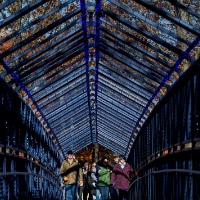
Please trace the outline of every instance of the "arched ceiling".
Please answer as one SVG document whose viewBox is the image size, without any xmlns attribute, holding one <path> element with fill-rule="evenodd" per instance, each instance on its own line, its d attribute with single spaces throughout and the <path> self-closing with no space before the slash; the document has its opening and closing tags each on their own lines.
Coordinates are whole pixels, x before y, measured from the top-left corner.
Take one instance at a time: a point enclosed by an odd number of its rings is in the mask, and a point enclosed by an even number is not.
<svg viewBox="0 0 200 200">
<path fill-rule="evenodd" d="M 167 93 L 180 76 L 199 58 L 200 25 L 200 4 L 199 0 L 112 0 L 105 1 L 65 0 L 11 0 L 7 1 L 1 0 L 0 7 L 0 44 L 1 76 L 21 97 L 31 108 L 53 139 L 59 150 L 63 156 L 69 148 L 76 152 L 90 144 L 96 142 L 111 150 L 128 155 L 139 131 L 151 112 Z"/>
</svg>

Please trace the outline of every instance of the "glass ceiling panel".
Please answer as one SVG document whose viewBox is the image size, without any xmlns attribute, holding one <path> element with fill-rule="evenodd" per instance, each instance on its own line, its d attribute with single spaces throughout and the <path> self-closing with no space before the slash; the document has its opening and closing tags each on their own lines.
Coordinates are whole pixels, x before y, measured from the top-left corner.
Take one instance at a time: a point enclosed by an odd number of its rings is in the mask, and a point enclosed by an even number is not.
<svg viewBox="0 0 200 200">
<path fill-rule="evenodd" d="M 67 74 L 63 74 L 63 71 L 60 73 L 55 76 L 57 77 L 52 77 L 51 80 L 52 82 L 53 78 L 57 78 L 60 77 L 60 81 L 59 79 L 58 81 L 53 83 L 50 87 L 47 88 L 51 89 L 47 91 L 50 92 L 53 90 L 55 90 L 56 86 L 58 86 L 59 82 L 60 84 L 64 83 L 67 84 L 65 83 L 70 83 L 74 78 L 78 78 L 79 77 L 85 73 L 85 65 L 83 65 L 80 67 L 79 65 L 75 65 L 73 66 L 73 65 L 70 67 L 75 67 L 69 72 L 67 71 L 70 69 L 66 69 L 65 72 Z M 47 73 L 47 76 L 43 77 L 43 81 L 45 77 L 46 79 L 53 73 L 57 71 L 57 69 L 54 70 L 56 71 L 51 71 L 51 73 Z M 37 91 L 38 87 L 34 89 L 36 90 L 34 91 Z M 60 75 L 64 75 L 64 77 L 62 76 Z M 78 64 L 77 62 L 76 64 Z M 80 68 L 77 68 L 78 67 Z"/>
<path fill-rule="evenodd" d="M 111 82 L 113 81 L 106 78 L 100 74 L 99 73 L 100 80 L 99 78 L 99 83 L 101 83 L 110 89 L 112 91 L 113 89 L 115 93 L 121 95 L 119 96 L 124 96 L 129 98 L 130 99 L 135 103 L 139 104 L 139 106 L 143 106 L 144 102 L 148 100 L 146 98 L 144 99 L 141 95 L 136 93 L 131 89 L 128 87 L 121 85 L 120 86 L 119 80 L 116 84 L 116 82 Z M 103 81 L 105 81 L 106 84 L 105 85 Z"/>
<path fill-rule="evenodd" d="M 123 146 L 127 146 L 128 141 L 129 140 L 125 138 L 124 135 L 120 135 L 115 132 L 109 132 L 105 129 L 102 127 L 101 131 L 100 129 L 99 131 L 102 136 L 103 134 L 109 137 L 109 139 L 113 137 L 113 141 L 116 143 L 121 144 L 122 147 Z M 129 137 L 129 139 L 131 135 L 129 134 L 127 134 Z M 120 136 L 122 137 L 119 137 Z M 120 142 L 121 140 L 121 143 Z"/>
<path fill-rule="evenodd" d="M 47 74 L 48 75 L 52 73 L 51 71 L 55 72 L 55 70 L 59 70 L 61 67 L 60 65 L 64 63 L 68 60 L 69 57 L 72 57 L 72 55 L 78 55 L 79 52 L 80 54 L 81 45 L 79 46 L 77 46 L 76 49 L 72 49 L 68 51 L 68 49 L 61 53 L 63 55 L 59 56 L 56 54 L 55 53 L 54 58 L 50 58 L 50 61 L 47 57 L 48 60 L 47 61 L 43 60 L 40 61 L 40 64 L 36 65 L 38 66 L 34 68 L 29 71 L 26 72 L 20 75 L 19 78 L 23 81 L 24 81 L 26 85 L 27 85 L 36 79 L 34 77 L 33 75 L 37 78 L 41 78 L 42 76 Z M 45 70 L 44 71 L 40 71 L 40 69 L 42 66 Z M 26 78 L 29 74 L 33 74 L 32 76 Z M 47 66 L 47 68 L 45 64 L 49 64 Z M 39 70 L 39 73 L 36 72 Z M 27 80 L 25 81 L 24 78 L 25 78 Z M 51 62 L 52 61 L 54 62 Z M 48 69 L 45 69 L 46 68 Z"/>
<path fill-rule="evenodd" d="M 70 138 L 63 141 L 61 143 L 62 146 L 70 145 L 74 144 L 73 145 L 78 143 L 82 143 L 83 139 L 85 141 L 91 140 L 90 136 L 91 135 L 87 133 L 89 132 L 82 131 L 81 134 L 77 135 L 70 135 Z M 74 143 L 71 143 L 71 142 L 73 139 Z"/>
<path fill-rule="evenodd" d="M 80 111 L 81 110 L 85 110 L 87 106 L 87 100 L 88 100 L 86 97 L 85 99 L 81 99 L 81 100 L 76 102 L 76 103 L 71 106 L 68 106 L 67 109 L 66 109 L 59 115 L 63 116 L 61 120 L 61 118 L 58 120 L 52 120 L 51 122 L 57 123 L 56 121 L 62 122 L 62 120 L 66 120 L 65 119 L 73 117 L 73 113 L 74 115 L 75 113 Z"/>
<path fill-rule="evenodd" d="M 184 21 L 186 24 L 191 25 L 195 28 L 199 29 L 199 15 L 197 15 L 197 13 L 200 14 L 199 4 L 199 0 L 191 0 L 187 1 L 177 0 L 182 6 L 181 7 L 177 6 L 175 6 L 176 4 L 176 2 L 171 1 L 173 2 L 167 1 L 169 2 L 163 2 L 165 1 L 158 3 L 160 2 L 155 3 L 152 1 L 153 4 L 158 7 L 163 9 L 166 13 L 167 12 L 175 17 L 176 17 Z"/>
<path fill-rule="evenodd" d="M 53 70 L 45 76 L 45 80 L 44 78 L 41 78 L 36 80 L 32 83 L 27 86 L 29 89 L 32 95 L 33 95 L 36 93 L 37 93 L 47 87 L 54 87 L 52 86 L 58 82 L 59 84 L 61 79 L 62 80 L 65 79 L 68 75 L 69 74 L 74 72 L 75 71 L 79 70 L 83 70 L 82 66 L 84 65 L 83 55 L 81 54 L 79 54 L 78 58 L 76 57 L 74 57 L 75 61 L 74 61 L 71 59 L 59 67 Z"/>
<path fill-rule="evenodd" d="M 111 108 L 116 111 L 120 113 L 121 114 L 122 114 L 131 120 L 137 121 L 137 118 L 135 117 L 133 111 L 132 113 L 125 111 L 121 108 L 117 108 L 119 107 L 115 105 L 115 102 L 111 101 L 109 101 L 105 95 L 100 95 L 102 96 L 98 96 L 98 102 L 103 103 L 103 104 L 109 106 L 107 107 Z"/>
<path fill-rule="evenodd" d="M 117 143 L 111 138 L 106 137 L 103 133 L 102 135 L 101 132 L 99 132 L 98 137 L 98 143 L 106 147 L 108 147 L 108 149 L 115 150 L 115 151 L 118 150 L 117 152 L 124 152 L 126 148 L 124 147 L 126 146 L 123 146 Z"/>
<path fill-rule="evenodd" d="M 66 100 L 64 97 L 61 97 L 61 100 L 57 102 L 54 103 L 55 108 L 56 108 L 55 110 L 50 107 L 49 107 L 44 111 L 46 119 L 50 122 L 56 118 L 57 118 L 57 116 L 61 115 L 66 112 L 66 109 L 70 108 L 78 102 L 85 100 L 87 98 L 87 94 L 86 92 L 81 94 L 78 91 L 76 97 L 73 93 L 73 98 L 69 96 L 68 95 Z"/>
<path fill-rule="evenodd" d="M 106 53 L 109 55 L 107 55 L 101 51 L 101 54 L 115 63 L 119 64 L 120 67 L 120 64 L 123 68 L 123 71 L 128 75 L 134 79 L 136 79 L 136 81 L 140 82 L 141 85 L 143 85 L 143 84 L 151 90 L 155 91 L 155 90 L 159 85 L 159 84 L 145 76 L 145 75 L 137 71 L 132 67 L 134 67 L 132 63 L 124 62 L 124 58 L 122 57 L 120 58 L 118 53 L 116 56 L 114 52 L 112 52 L 109 54 L 108 54 L 108 50 Z M 139 71 L 139 68 L 138 69 Z"/>
<path fill-rule="evenodd" d="M 75 34 L 80 30 L 80 19 L 77 19 L 73 21 L 67 26 L 66 26 L 57 32 L 48 37 L 44 40 L 42 40 L 38 41 L 35 45 L 30 48 L 28 48 L 24 51 L 21 53 L 17 55 L 11 60 L 7 63 L 9 64 L 13 64 L 16 63 L 14 68 L 13 69 L 19 66 L 19 64 L 16 60 L 23 64 L 27 64 L 26 63 L 25 61 L 27 60 L 31 60 L 32 58 L 40 56 L 40 52 L 42 52 L 46 50 L 48 48 L 52 46 L 52 47 L 58 43 L 63 41 L 63 39 Z M 22 60 L 18 58 L 21 58 L 22 56 L 26 57 L 26 59 L 26 60 L 21 61 Z M 7 37 L 3 39 L 5 40 L 11 36 Z"/>
<path fill-rule="evenodd" d="M 135 116 L 139 117 L 141 112 L 142 112 L 143 108 L 143 107 L 136 104 L 132 99 L 128 98 L 125 96 L 124 96 L 117 92 L 119 91 L 114 91 L 110 88 L 104 85 L 99 85 L 98 94 L 98 96 L 105 96 L 106 100 L 107 98 L 110 99 L 112 101 L 114 101 L 116 105 L 122 105 L 119 107 L 126 107 L 130 109 L 134 114 Z"/>
<path fill-rule="evenodd" d="M 61 141 L 65 139 L 67 134 L 72 134 L 76 133 L 77 130 L 79 134 L 80 133 L 81 129 L 82 131 L 84 126 L 86 131 L 88 126 L 89 128 L 90 126 L 88 118 L 84 118 L 84 119 L 77 121 L 70 122 L 68 126 L 63 128 L 58 132 L 56 132 L 56 134 Z"/>
<path fill-rule="evenodd" d="M 98 143 L 103 146 L 113 151 L 114 153 L 116 151 L 120 153 L 118 154 L 124 154 L 125 150 L 126 149 L 118 147 L 117 143 L 115 147 L 115 142 L 113 145 L 113 143 L 111 144 L 107 141 L 103 139 L 105 138 L 99 138 Z"/>
<path fill-rule="evenodd" d="M 52 33 L 53 34 L 60 30 L 60 29 L 66 25 L 66 22 L 65 22 L 69 17 L 71 21 L 72 21 L 78 18 L 80 18 L 79 11 L 81 10 L 77 9 L 76 11 L 76 15 L 74 16 L 73 17 L 72 13 L 67 15 L 62 18 L 59 16 L 60 19 L 54 19 L 58 20 L 49 25 L 46 25 L 47 21 L 46 23 L 45 21 L 43 25 L 39 24 L 40 25 L 35 28 L 32 28 L 29 32 L 22 34 L 15 39 L 14 37 L 12 40 L 12 52 L 10 49 L 9 54 L 11 53 L 13 54 L 6 57 L 6 61 L 12 59 L 17 54 L 19 54 L 26 50 L 28 48 L 30 48 L 38 43 L 38 41 L 41 41 L 47 39 L 49 36 L 50 38 Z M 21 27 L 16 27 L 15 24 L 18 24 L 22 26 L 21 19 L 20 19 L 12 25 L 11 23 L 11 27 L 5 27 L 9 30 L 12 27 L 16 29 L 13 30 L 16 30 Z M 26 40 L 23 35 L 25 35 L 29 36 Z M 5 53 L 3 55 L 7 56 L 5 55 L 9 52 L 4 52 Z M 45 46 L 41 46 L 40 49 L 44 47 Z M 49 20 L 48 23 L 53 21 Z M 32 36 L 31 38 L 30 36 L 31 34 Z M 53 39 L 54 40 L 57 38 Z"/>
<path fill-rule="evenodd" d="M 124 140 L 124 138 L 117 137 L 119 136 L 114 133 L 107 131 L 107 129 L 104 129 L 103 125 L 102 128 L 98 128 L 98 133 L 99 131 L 101 135 L 106 136 L 106 138 L 107 138 L 111 139 L 113 136 L 113 139 L 112 139 L 114 142 L 123 146 L 126 146 L 128 141 L 129 140 Z"/>
<path fill-rule="evenodd" d="M 86 140 L 91 139 L 90 136 L 90 134 L 88 134 L 88 131 L 82 131 L 81 133 L 77 134 L 72 134 L 74 135 L 70 134 L 67 138 L 66 136 L 66 140 L 65 140 L 60 144 L 62 145 L 63 143 L 63 145 L 67 143 L 72 143 L 69 141 L 74 141 L 74 143 L 79 142 L 81 140 Z"/>
<path fill-rule="evenodd" d="M 90 126 L 88 121 L 88 123 L 83 122 L 85 123 L 80 124 L 77 126 L 72 125 L 64 129 L 60 132 L 59 131 L 56 135 L 60 138 L 59 139 L 61 142 L 65 140 L 66 138 L 67 137 L 74 134 L 77 134 L 83 131 L 86 132 L 90 130 Z"/>
<path fill-rule="evenodd" d="M 73 108 L 71 107 L 77 108 L 75 107 L 79 107 L 84 101 L 87 107 L 87 102 L 88 100 L 86 96 L 85 98 L 78 99 L 80 100 L 73 104 L 71 102 L 70 106 L 68 102 L 64 103 L 67 107 L 66 109 L 65 107 L 65 112 L 62 112 L 63 113 L 62 115 L 65 113 L 67 113 L 67 109 L 68 111 L 68 112 Z M 57 109 L 60 110 L 59 108 L 60 106 L 55 104 L 51 104 L 53 105 L 46 107 L 49 108 L 52 107 L 53 107 L 53 109 L 51 108 L 51 110 L 50 109 L 46 109 L 46 111 L 50 111 L 51 111 L 51 116 L 55 117 L 54 116 L 56 115 L 57 111 Z M 50 119 L 49 116 L 48 114 L 48 119 Z M 45 111 L 44 114 L 46 114 Z M 46 113 L 49 114 L 49 113 L 50 112 Z"/>
<path fill-rule="evenodd" d="M 114 71 L 120 73 L 120 75 L 125 77 L 135 85 L 141 89 L 141 90 L 145 90 L 147 94 L 151 94 L 156 90 L 153 88 L 151 88 L 151 90 L 147 87 L 145 86 L 149 83 L 147 81 L 144 77 L 140 77 L 138 73 L 138 75 L 129 67 L 121 62 L 117 60 L 113 60 L 115 59 L 113 58 L 102 53 L 101 52 L 100 63 L 108 68 L 108 67 Z"/>
<path fill-rule="evenodd" d="M 63 153 L 64 151 L 67 157 L 67 153 L 65 152 L 69 151 L 69 149 L 74 151 L 72 152 L 77 152 L 81 150 L 86 147 L 86 146 L 91 145 L 91 138 L 89 139 L 88 137 L 87 139 L 83 138 L 81 139 L 77 142 L 75 143 L 71 143 L 67 142 L 67 143 L 62 145 L 63 147 Z"/>
<path fill-rule="evenodd" d="M 146 68 L 148 66 L 145 66 L 143 62 L 143 65 L 141 61 L 137 61 L 133 59 L 130 55 L 119 50 L 112 46 L 108 46 L 106 42 L 104 42 L 100 45 L 102 46 L 101 49 L 105 48 L 107 52 L 111 53 L 114 57 L 118 57 L 118 59 L 123 60 L 124 64 L 125 63 L 135 70 L 139 73 L 140 73 L 144 76 L 146 76 L 151 80 L 158 84 L 159 82 L 159 81 L 156 77 L 152 76 L 152 77 L 150 76 L 151 72 L 151 71 Z"/>
<path fill-rule="evenodd" d="M 174 55 L 168 54 L 164 51 L 163 51 L 156 46 L 149 44 L 147 38 L 144 39 L 142 33 L 140 37 L 136 37 L 141 34 L 139 34 L 138 32 L 136 36 L 132 35 L 134 34 L 134 31 L 130 28 L 122 24 L 110 22 L 104 19 L 101 19 L 101 27 L 104 27 L 104 29 L 114 32 L 114 35 L 117 35 L 125 39 L 127 40 L 125 41 L 132 43 L 130 44 L 134 44 L 135 48 L 139 49 L 143 49 L 143 51 L 147 53 L 147 52 L 152 54 L 156 60 L 156 58 L 158 59 L 165 60 L 166 63 L 166 58 L 168 58 L 170 64 L 174 64 L 176 60 L 176 58 L 172 56 Z M 165 66 L 167 65 L 162 65 L 161 63 L 157 63 L 157 67 L 163 69 L 160 71 L 168 71 L 170 67 Z"/>
<path fill-rule="evenodd" d="M 144 90 L 143 90 L 136 85 L 124 76 L 113 70 L 111 70 L 104 65 L 102 66 L 100 62 L 99 69 L 99 73 L 101 73 L 108 77 L 115 82 L 117 82 L 121 84 L 119 85 L 123 85 L 139 94 L 146 99 L 149 99 L 151 96 L 150 92 L 147 96 L 147 92 Z"/>
<path fill-rule="evenodd" d="M 80 31 L 78 34 L 71 38 L 70 36 L 69 40 L 67 39 L 63 39 L 66 41 L 63 43 L 61 43 L 56 46 L 54 45 L 56 44 L 48 46 L 48 48 L 45 48 L 45 51 L 39 51 L 39 52 L 34 54 L 30 59 L 27 59 L 27 61 L 22 67 L 18 69 L 18 73 L 22 73 L 21 74 L 25 73 L 25 74 L 31 70 L 34 71 L 36 68 L 38 71 L 39 66 L 41 65 L 45 67 L 45 68 L 50 67 L 54 64 L 53 63 L 60 61 L 62 58 L 63 60 L 62 54 L 67 53 L 66 55 L 70 56 L 70 52 L 67 51 L 72 51 L 71 49 L 74 48 L 74 50 L 73 51 L 75 51 L 74 45 L 77 45 L 78 43 L 82 43 L 82 40 L 79 40 L 78 42 L 77 37 L 81 38 L 80 37 L 81 35 Z M 71 54 L 74 53 L 74 52 L 71 52 Z M 28 61 L 30 61 L 32 62 L 28 62 Z M 25 59 L 24 61 L 26 61 Z M 34 59 L 35 58 L 37 59 Z"/>
<path fill-rule="evenodd" d="M 74 152 L 78 152 L 88 146 L 92 144 L 91 139 L 90 140 L 84 141 L 82 142 L 81 140 L 80 143 L 77 144 L 72 147 L 72 148 Z"/>
<path fill-rule="evenodd" d="M 105 110 L 105 106 L 103 104 L 99 104 L 101 105 L 101 109 L 97 113 L 97 119 L 106 122 L 106 119 L 108 124 L 112 123 L 110 124 L 116 124 L 116 127 L 120 127 L 125 129 L 123 130 L 130 131 L 130 129 L 132 129 L 131 123 L 128 122 L 132 122 L 131 120 L 125 121 L 124 122 L 123 116 L 121 119 L 120 117 L 124 115 L 118 114 L 119 115 L 114 115 L 114 113 L 107 113 L 109 112 Z"/>
<path fill-rule="evenodd" d="M 79 111 L 78 113 L 74 113 L 72 122 L 71 120 L 67 120 L 61 124 L 60 124 L 55 127 L 51 127 L 56 131 L 54 132 L 59 132 L 63 130 L 63 128 L 64 128 L 68 127 L 72 125 L 81 123 L 84 119 L 84 121 L 89 121 L 89 114 L 88 109 L 84 109 L 86 110 Z"/>
<path fill-rule="evenodd" d="M 79 110 L 84 109 L 82 110 L 86 109 L 87 105 L 87 100 L 88 102 L 87 95 L 86 97 L 83 101 L 83 99 L 81 99 L 81 103 L 79 102 L 80 100 L 78 101 L 77 102 L 77 103 L 69 107 L 69 106 L 64 110 L 57 115 L 55 115 L 50 119 L 48 119 L 49 123 L 51 123 L 51 125 L 55 125 L 53 124 L 60 122 L 58 123 L 62 122 L 62 120 L 66 118 L 73 117 L 73 115 L 77 109 L 78 108 Z"/>
<path fill-rule="evenodd" d="M 107 95 L 102 94 L 97 96 L 99 97 L 99 102 L 100 102 L 106 105 L 106 102 L 110 108 L 114 109 L 118 112 L 121 113 L 127 117 L 128 117 L 132 120 L 137 121 L 137 115 L 133 110 L 129 109 L 128 110 L 125 106 L 121 105 L 122 106 L 118 107 L 119 104 L 112 99 L 107 96 Z"/>
<path fill-rule="evenodd" d="M 52 91 L 49 91 L 47 87 L 44 91 L 40 92 L 41 94 L 42 95 L 37 94 L 37 97 L 39 98 L 33 97 L 38 101 L 38 105 L 41 106 L 43 106 L 47 104 L 48 104 L 48 102 L 52 101 L 58 98 L 84 83 L 85 83 L 85 75 L 81 75 L 83 76 L 79 76 L 75 79 L 69 83 L 66 84 L 66 82 L 59 82 L 61 83 L 56 85 L 58 86 L 54 86 Z M 53 92 L 56 91 L 56 93 Z"/>
<path fill-rule="evenodd" d="M 128 127 L 133 127 L 133 120 L 130 119 L 118 112 L 114 110 L 113 109 L 113 113 L 112 111 L 111 113 L 112 109 L 101 103 L 98 103 L 99 107 L 98 112 L 97 114 L 100 116 L 109 116 L 113 119 L 119 120 L 118 122 L 121 124 L 125 124 L 127 128 Z"/>
<path fill-rule="evenodd" d="M 121 20 L 121 25 L 119 21 L 119 23 L 122 29 L 125 27 L 126 27 L 126 29 L 132 28 L 130 29 L 135 29 L 135 30 L 131 32 L 133 32 L 133 36 L 137 38 L 138 36 L 138 38 L 147 42 L 152 46 L 156 48 L 158 48 L 162 51 L 165 51 L 166 48 L 166 54 L 172 54 L 174 58 L 178 58 L 178 54 L 175 53 L 171 51 L 162 45 L 164 45 L 164 41 L 157 37 L 156 37 L 148 32 L 147 31 L 145 35 L 144 32 L 144 30 L 136 26 L 134 27 L 132 23 L 128 21 L 129 22 L 123 20 L 122 22 Z M 107 20 L 113 23 L 116 23 L 114 19 L 109 16 L 105 15 L 105 20 Z M 172 50 L 173 48 L 176 53 L 176 49 L 171 46 Z M 167 43 L 165 43 L 165 46 L 167 46 Z M 179 52 L 180 54 L 182 53 L 180 52 Z"/>
<path fill-rule="evenodd" d="M 85 87 L 84 87 L 86 83 L 84 83 L 84 84 L 77 89 L 78 88 L 76 88 L 69 93 L 66 93 L 68 94 L 62 96 L 55 101 L 54 101 L 49 105 L 43 108 L 44 112 L 47 117 L 47 119 L 52 117 L 53 116 L 57 114 L 58 110 L 64 106 L 65 110 L 68 106 L 74 105 L 72 104 L 76 103 L 76 99 L 83 99 L 84 96 L 81 94 L 86 94 Z M 81 95 L 81 98 L 78 97 Z"/>
<path fill-rule="evenodd" d="M 106 121 L 110 118 L 109 117 L 105 119 L 103 118 L 100 119 L 102 120 L 98 120 L 97 126 L 97 130 L 102 129 L 106 131 L 104 132 L 111 132 L 109 133 L 115 132 L 115 134 L 113 134 L 113 137 L 121 138 L 121 140 L 128 141 L 129 141 L 131 133 L 131 128 L 130 130 L 122 129 L 124 128 L 119 126 L 119 124 L 115 123 L 113 123 L 113 122 L 109 120 L 110 121 Z"/>
<path fill-rule="evenodd" d="M 46 5 L 42 5 L 47 1 L 43 1 L 41 4 L 41 1 L 32 0 L 30 1 L 23 1 L 23 4 L 22 1 L 18 0 L 19 1 L 11 1 L 7 2 L 4 0 L 3 0 L 1 6 L 4 6 L 0 9 L 2 9 L 2 11 L 0 15 L 2 20 L 1 19 L 1 23 L 5 17 L 6 18 L 10 19 L 11 15 L 15 15 L 15 16 L 19 15 L 19 10 L 24 9 L 30 4 L 28 3 L 31 3 L 31 7 L 35 6 L 33 7 L 35 8 L 36 6 L 36 8 L 41 5 L 44 7 Z M 24 11 L 25 12 L 24 14 L 28 13 Z M 29 11 L 30 13 L 30 10 Z"/>
<path fill-rule="evenodd" d="M 102 41 L 105 45 L 105 43 L 109 43 L 109 46 L 115 46 L 116 49 L 116 46 L 119 50 L 120 51 L 125 53 L 131 58 L 138 64 L 141 65 L 143 70 L 146 71 L 150 74 L 156 79 L 162 79 L 162 78 L 165 73 L 158 67 L 160 65 L 156 65 L 159 63 L 168 65 L 165 61 L 161 60 L 160 59 L 156 61 L 154 57 L 148 53 L 144 55 L 145 51 L 141 52 L 137 51 L 133 49 L 131 44 L 127 45 L 119 40 L 117 40 L 113 37 L 109 35 L 105 34 L 104 35 L 104 40 Z M 147 57 L 150 55 L 152 57 Z"/>
<path fill-rule="evenodd" d="M 78 141 L 81 141 L 78 143 L 74 143 L 68 146 L 67 145 L 63 146 L 67 148 L 62 149 L 65 151 L 63 152 L 67 152 L 70 148 L 71 149 L 75 152 L 77 152 L 82 149 L 91 144 L 91 137 L 90 139 L 86 139 L 82 138 L 84 139 Z"/>
<path fill-rule="evenodd" d="M 107 78 L 100 75 L 99 76 L 99 86 L 101 82 L 103 84 L 104 84 L 113 89 L 114 90 L 118 90 L 116 91 L 123 95 L 131 99 L 139 104 L 139 105 L 144 106 L 146 105 L 147 101 L 147 99 L 142 98 L 142 97 L 133 91 L 121 86 L 121 85 L 117 84 L 119 83 L 112 82 L 108 79 Z"/>
<path fill-rule="evenodd" d="M 72 136 L 70 135 L 75 135 L 75 134 L 79 135 L 81 132 L 85 132 L 86 129 L 88 128 L 89 131 L 90 130 L 89 126 L 91 125 L 88 122 L 87 127 L 85 130 L 81 131 L 83 130 L 79 128 L 78 130 L 77 128 L 74 130 L 78 131 L 75 133 L 75 131 L 72 131 L 72 133 L 70 132 L 65 131 L 69 129 L 72 127 L 76 126 L 76 123 L 72 124 L 74 123 L 70 123 L 68 124 L 61 124 L 64 126 L 60 127 L 57 131 L 56 129 L 56 134 L 59 141 L 59 142 L 63 142 L 67 140 L 66 138 L 69 136 L 70 137 Z M 81 123 L 80 123 L 81 126 L 82 124 L 82 126 L 86 124 L 84 123 L 85 124 Z M 62 132 L 62 134 L 60 134 L 58 133 Z M 79 119 L 79 121 L 77 123 L 81 121 Z M 67 127 L 65 126 L 68 125 Z M 88 130 L 88 134 L 89 132 Z"/>
<path fill-rule="evenodd" d="M 102 117 L 101 120 L 98 120 L 97 127 L 97 131 L 99 131 L 99 129 L 103 129 L 105 132 L 109 132 L 113 134 L 113 140 L 116 136 L 116 138 L 121 138 L 123 140 L 128 142 L 130 138 L 132 129 L 131 129 L 127 131 L 124 129 L 116 125 L 117 124 L 109 121 L 105 121 Z"/>
</svg>

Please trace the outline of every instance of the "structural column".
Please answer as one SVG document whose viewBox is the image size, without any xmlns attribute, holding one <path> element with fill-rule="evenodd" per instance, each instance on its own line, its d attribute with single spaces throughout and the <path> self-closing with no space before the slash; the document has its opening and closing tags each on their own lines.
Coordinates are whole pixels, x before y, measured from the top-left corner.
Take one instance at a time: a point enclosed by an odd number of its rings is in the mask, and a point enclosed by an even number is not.
<svg viewBox="0 0 200 200">
<path fill-rule="evenodd" d="M 98 143 L 94 143 L 94 161 L 97 162 L 99 158 L 99 144 Z"/>
</svg>

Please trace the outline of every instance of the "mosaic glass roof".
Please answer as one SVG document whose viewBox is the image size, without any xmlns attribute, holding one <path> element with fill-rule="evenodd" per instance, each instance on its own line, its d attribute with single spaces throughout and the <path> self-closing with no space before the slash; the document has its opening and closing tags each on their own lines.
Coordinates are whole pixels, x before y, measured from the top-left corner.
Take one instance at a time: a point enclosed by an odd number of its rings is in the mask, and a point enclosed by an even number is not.
<svg viewBox="0 0 200 200">
<path fill-rule="evenodd" d="M 90 144 L 96 142 L 113 151 L 128 155 L 133 144 L 142 126 L 153 110 L 183 73 L 200 57 L 200 4 L 199 0 L 147 0 L 110 0 L 106 1 L 82 0 L 0 0 L 0 75 L 19 95 L 31 108 L 46 129 L 51 135 L 61 154 L 65 155 L 67 150 L 72 149 L 75 153 Z"/>
</svg>

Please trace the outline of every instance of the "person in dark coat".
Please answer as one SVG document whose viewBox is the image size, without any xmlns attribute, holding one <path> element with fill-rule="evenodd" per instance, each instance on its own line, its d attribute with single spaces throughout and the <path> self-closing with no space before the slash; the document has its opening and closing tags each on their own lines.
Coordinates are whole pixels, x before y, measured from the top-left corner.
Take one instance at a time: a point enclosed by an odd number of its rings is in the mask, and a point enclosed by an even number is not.
<svg viewBox="0 0 200 200">
<path fill-rule="evenodd" d="M 89 200 L 93 199 L 92 198 L 90 192 L 90 190 L 88 182 L 89 172 L 90 172 L 89 168 L 89 164 L 90 163 L 86 162 L 85 163 L 83 166 L 83 185 L 79 187 L 79 200 L 87 200 L 88 193 L 89 195 Z"/>
<path fill-rule="evenodd" d="M 133 169 L 126 161 L 126 159 L 124 155 L 120 155 L 119 158 L 119 163 L 114 166 L 111 176 L 111 184 L 115 186 L 113 187 L 116 189 L 118 189 L 119 193 L 119 200 L 128 200 L 128 192 L 129 188 L 130 180 L 131 173 L 133 173 Z"/>
<path fill-rule="evenodd" d="M 90 199 L 95 200 L 97 199 L 98 200 L 98 198 L 96 198 L 96 185 L 97 181 L 96 172 L 96 162 L 93 162 L 91 165 L 91 166 L 88 176 L 88 182 L 90 193 L 92 198 Z"/>
</svg>

